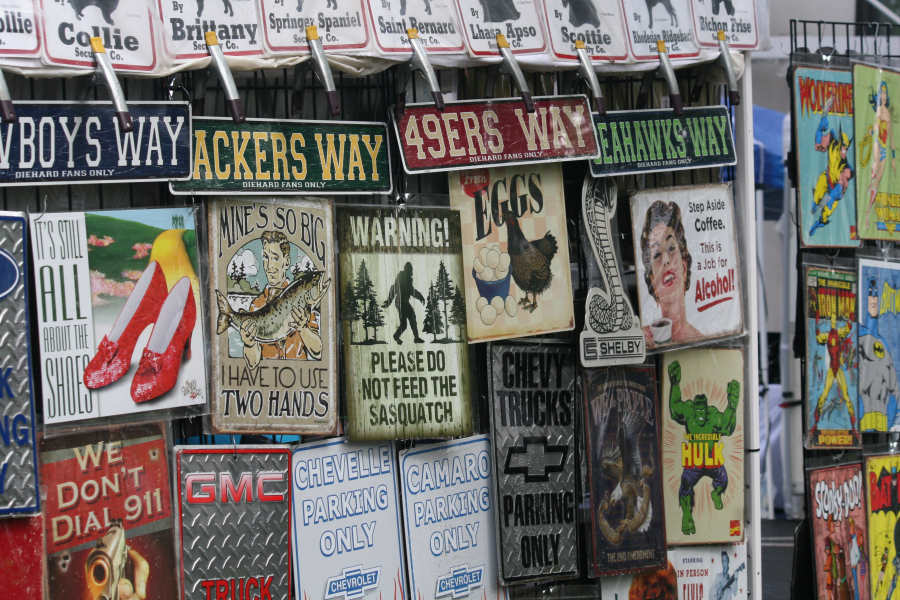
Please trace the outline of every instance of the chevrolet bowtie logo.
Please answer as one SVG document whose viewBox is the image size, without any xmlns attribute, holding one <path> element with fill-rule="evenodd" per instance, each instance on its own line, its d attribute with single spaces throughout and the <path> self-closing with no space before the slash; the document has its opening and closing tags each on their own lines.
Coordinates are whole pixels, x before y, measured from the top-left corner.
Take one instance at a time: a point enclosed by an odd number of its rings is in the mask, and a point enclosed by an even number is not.
<svg viewBox="0 0 900 600">
<path fill-rule="evenodd" d="M 509 449 L 503 472 L 508 475 L 523 474 L 526 482 L 548 482 L 549 474 L 563 471 L 568 452 L 568 445 L 548 445 L 546 436 L 523 438 L 522 443 Z"/>
<path fill-rule="evenodd" d="M 470 569 L 466 563 L 452 568 L 449 574 L 438 577 L 436 585 L 435 598 L 441 598 L 447 596 L 454 598 L 460 598 L 468 596 L 474 588 L 482 587 L 483 583 L 484 565 L 474 567 Z"/>
<path fill-rule="evenodd" d="M 381 566 L 365 569 L 360 565 L 342 569 L 342 574 L 331 578 L 327 582 L 325 599 L 340 598 L 347 600 L 356 600 L 362 598 L 367 590 L 378 588 Z"/>
</svg>

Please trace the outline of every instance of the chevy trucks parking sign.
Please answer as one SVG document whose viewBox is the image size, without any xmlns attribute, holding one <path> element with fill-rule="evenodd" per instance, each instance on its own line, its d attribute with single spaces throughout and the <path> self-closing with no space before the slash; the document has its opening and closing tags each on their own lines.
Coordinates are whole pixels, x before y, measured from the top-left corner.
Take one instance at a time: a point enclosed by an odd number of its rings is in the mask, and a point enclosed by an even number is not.
<svg viewBox="0 0 900 600">
<path fill-rule="evenodd" d="M 16 102 L 15 106 L 18 122 L 0 124 L 0 185 L 41 185 L 135 181 L 181 179 L 190 178 L 191 138 L 191 114 L 188 102 L 132 102 L 128 104 L 133 120 L 133 132 L 122 133 L 118 125 L 114 106 L 108 102 Z"/>
<path fill-rule="evenodd" d="M 319 598 L 349 600 L 373 599 L 405 600 L 405 578 L 396 461 L 393 441 L 362 443 L 350 443 L 343 437 L 298 446 L 293 452 L 292 475 L 294 516 L 291 533 L 293 542 L 296 600 Z"/>
</svg>

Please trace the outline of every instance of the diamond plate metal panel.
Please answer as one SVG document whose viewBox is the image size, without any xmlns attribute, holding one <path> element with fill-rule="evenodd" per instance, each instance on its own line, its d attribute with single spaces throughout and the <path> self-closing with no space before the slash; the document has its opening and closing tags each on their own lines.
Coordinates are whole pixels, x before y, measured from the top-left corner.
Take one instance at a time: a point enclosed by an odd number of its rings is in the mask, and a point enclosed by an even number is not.
<svg viewBox="0 0 900 600">
<path fill-rule="evenodd" d="M 25 214 L 0 212 L 0 421 L 3 434 L 0 438 L 0 516 L 6 516 L 40 512 L 40 500 L 37 490 L 37 464 L 35 438 L 35 423 L 31 373 L 30 369 L 27 259 L 25 249 L 27 231 Z"/>
<path fill-rule="evenodd" d="M 506 585 L 578 577 L 578 561 L 575 434 L 578 409 L 574 386 L 577 351 L 569 346 L 555 345 L 491 344 L 489 358 L 491 371 L 493 456 L 499 512 L 496 520 L 501 581 Z"/>
<path fill-rule="evenodd" d="M 283 446 L 176 446 L 175 452 L 178 475 L 181 537 L 183 598 L 187 600 L 207 600 L 207 589 L 217 590 L 216 584 L 223 582 L 230 591 L 233 584 L 235 598 L 254 597 L 288 600 L 290 583 L 289 557 L 290 551 L 290 450 Z"/>
</svg>

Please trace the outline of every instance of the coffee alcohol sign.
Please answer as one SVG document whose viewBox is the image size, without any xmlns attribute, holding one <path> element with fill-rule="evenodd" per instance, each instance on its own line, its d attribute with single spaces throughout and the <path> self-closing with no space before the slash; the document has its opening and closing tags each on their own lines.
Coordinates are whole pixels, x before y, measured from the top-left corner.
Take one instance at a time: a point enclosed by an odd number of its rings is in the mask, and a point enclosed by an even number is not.
<svg viewBox="0 0 900 600">
<path fill-rule="evenodd" d="M 735 146 L 729 111 L 725 106 L 685 108 L 683 116 L 676 118 L 672 109 L 609 112 L 602 117 L 597 113 L 592 114 L 600 148 L 600 157 L 591 163 L 591 171 L 594 177 L 600 177 L 734 165 L 736 161 Z"/>
<path fill-rule="evenodd" d="M 433 104 L 408 104 L 403 113 L 394 123 L 405 171 L 410 174 L 473 168 L 477 166 L 499 166 L 598 158 L 599 151 L 590 117 L 590 110 L 585 96 L 557 96 L 534 99 L 535 112 L 528 113 L 521 99 L 448 102 L 444 111 L 437 111 Z"/>
<path fill-rule="evenodd" d="M 118 126 L 115 108 L 110 102 L 17 102 L 15 106 L 18 122 L 0 125 L 0 185 L 42 185 L 160 180 L 183 179 L 190 176 L 191 144 L 191 112 L 187 102 L 132 102 L 128 104 L 134 123 L 134 132 L 123 133 Z"/>
<path fill-rule="evenodd" d="M 194 158 L 192 175 L 188 181 L 174 182 L 169 186 L 174 194 L 199 194 L 218 195 L 224 193 L 271 194 L 389 194 L 392 189 L 386 124 L 370 122 L 300 121 L 249 119 L 244 123 L 235 125 L 230 118 L 202 118 L 194 120 Z"/>
</svg>

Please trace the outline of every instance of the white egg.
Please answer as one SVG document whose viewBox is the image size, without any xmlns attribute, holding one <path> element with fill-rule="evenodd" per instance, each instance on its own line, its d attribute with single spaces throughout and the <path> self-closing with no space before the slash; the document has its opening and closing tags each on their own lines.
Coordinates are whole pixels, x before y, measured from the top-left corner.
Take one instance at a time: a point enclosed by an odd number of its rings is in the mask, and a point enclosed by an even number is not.
<svg viewBox="0 0 900 600">
<path fill-rule="evenodd" d="M 499 266 L 500 262 L 500 253 L 495 250 L 492 250 L 488 252 L 486 264 L 490 267 L 495 269 Z"/>
<path fill-rule="evenodd" d="M 509 271 L 507 270 L 500 270 L 499 268 L 495 270 L 495 276 L 497 281 L 501 281 L 505 279 L 508 275 Z"/>
<path fill-rule="evenodd" d="M 478 257 L 483 264 L 487 264 L 487 255 L 489 251 L 489 250 L 486 246 L 479 251 L 479 253 Z"/>
<path fill-rule="evenodd" d="M 481 273 L 484 269 L 484 265 L 480 259 L 479 258 L 475 258 L 473 262 L 473 269 L 474 269 L 476 273 Z"/>
<path fill-rule="evenodd" d="M 510 257 L 508 253 L 501 253 L 500 257 L 499 268 L 504 271 L 508 270 L 510 263 Z"/>
<path fill-rule="evenodd" d="M 505 303 L 505 311 L 510 317 L 514 317 L 517 313 L 517 302 L 513 296 L 507 296 Z"/>
<path fill-rule="evenodd" d="M 485 325 L 490 325 L 494 323 L 497 317 L 497 312 L 493 305 L 487 304 L 481 312 L 481 319 Z"/>
<path fill-rule="evenodd" d="M 501 296 L 496 296 L 491 299 L 490 305 L 496 310 L 498 315 L 504 312 L 505 309 L 504 300 Z"/>
<path fill-rule="evenodd" d="M 488 301 L 487 299 L 483 297 L 479 297 L 476 302 L 476 308 L 479 313 L 481 312 L 486 305 L 488 305 Z"/>
<path fill-rule="evenodd" d="M 494 281 L 494 270 L 490 267 L 484 267 L 484 268 L 480 275 L 482 280 L 487 281 Z"/>
</svg>

